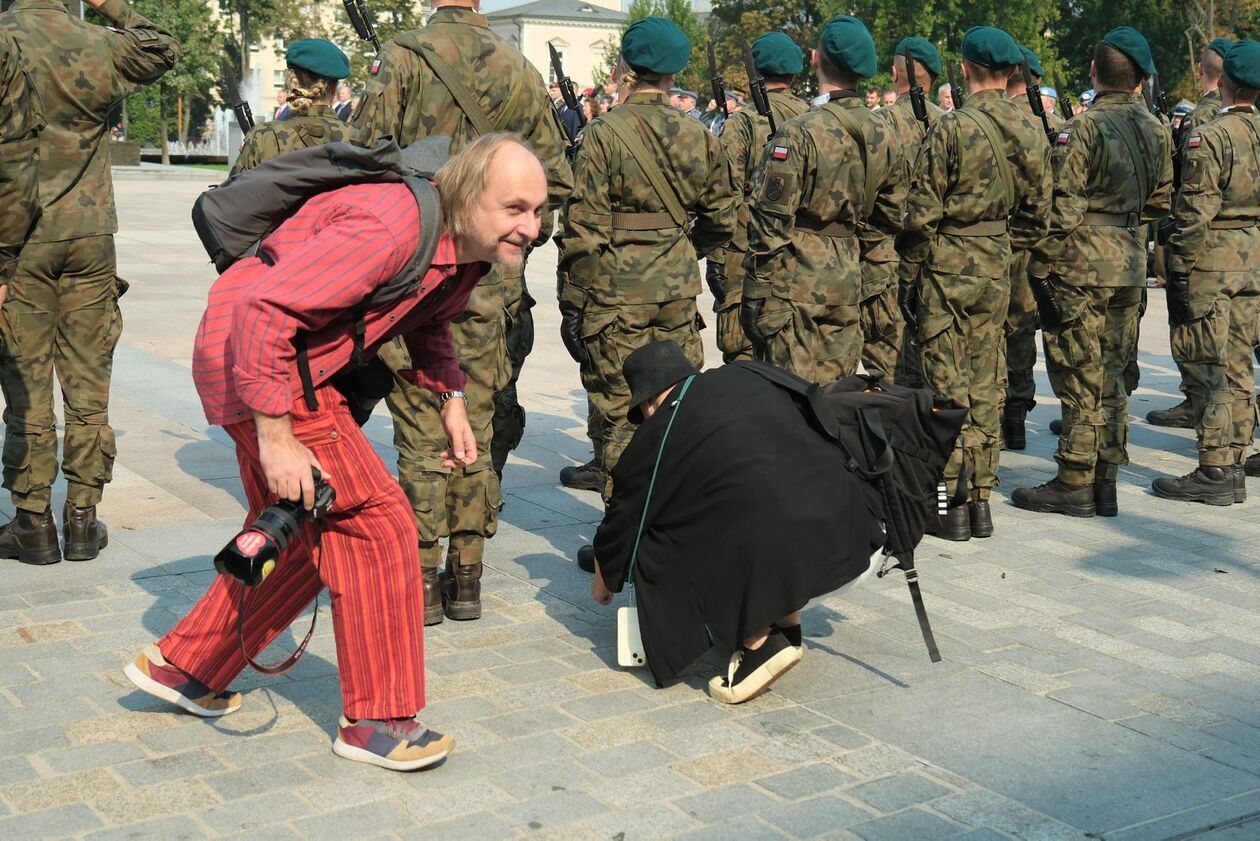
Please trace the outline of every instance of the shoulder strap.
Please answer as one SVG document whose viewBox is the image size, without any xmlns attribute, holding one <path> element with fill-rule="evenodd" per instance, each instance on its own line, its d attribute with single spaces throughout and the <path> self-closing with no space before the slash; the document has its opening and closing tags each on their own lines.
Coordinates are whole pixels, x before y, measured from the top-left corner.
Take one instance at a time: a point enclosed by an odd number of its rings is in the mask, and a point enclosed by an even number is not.
<svg viewBox="0 0 1260 841">
<path fill-rule="evenodd" d="M 619 139 L 640 166 L 675 224 L 680 228 L 687 228 L 688 216 L 677 193 L 665 178 L 654 158 L 636 135 L 629 123 L 630 118 L 618 109 L 603 115 L 602 121 Z"/>
<path fill-rule="evenodd" d="M 1132 122 L 1122 118 L 1119 114 L 1101 109 L 1097 114 L 1121 137 L 1134 166 L 1141 198 L 1137 210 L 1140 215 L 1151 193 L 1151 175 L 1148 163 L 1141 153 L 1141 148 Z"/>
<path fill-rule="evenodd" d="M 1013 206 L 1015 201 L 1015 189 L 1013 176 L 1010 163 L 1002 151 L 1004 147 L 996 133 L 996 122 L 993 116 L 977 108 L 959 110 L 959 114 L 968 116 L 981 130 L 991 147 L 994 159 L 997 163 L 998 172 L 1006 193 L 1008 204 Z"/>
<path fill-rule="evenodd" d="M 632 574 L 642 533 L 645 525 L 647 513 L 662 457 L 667 439 L 684 397 L 696 376 L 693 374 L 686 379 L 675 402 L 675 406 L 665 429 L 657 455 L 644 504 L 643 511 L 641 517 L 625 579 L 633 584 Z"/>
<path fill-rule="evenodd" d="M 866 137 L 855 116 L 842 106 L 834 105 L 834 101 L 826 104 L 823 109 L 833 115 L 857 145 L 862 159 L 865 172 L 865 187 L 863 220 L 869 218 L 874 208 L 878 183 L 877 179 L 878 175 L 871 164 L 867 147 Z"/>
<path fill-rule="evenodd" d="M 434 74 L 448 91 L 459 107 L 472 124 L 477 135 L 494 133 L 496 129 L 474 93 L 466 86 L 451 66 L 437 54 L 436 50 L 431 44 L 420 42 L 415 52 L 428 64 Z M 515 89 L 508 110 L 515 105 Z M 519 77 L 517 84 L 519 90 Z"/>
</svg>

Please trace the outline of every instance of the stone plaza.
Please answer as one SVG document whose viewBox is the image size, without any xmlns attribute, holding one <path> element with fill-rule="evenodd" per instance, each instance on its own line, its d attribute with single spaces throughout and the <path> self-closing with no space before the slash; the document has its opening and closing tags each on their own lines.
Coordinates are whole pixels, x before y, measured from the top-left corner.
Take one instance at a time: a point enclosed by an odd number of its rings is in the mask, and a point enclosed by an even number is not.
<svg viewBox="0 0 1260 841">
<path fill-rule="evenodd" d="M 572 560 L 602 516 L 598 495 L 558 487 L 558 470 L 587 459 L 584 392 L 558 338 L 553 246 L 536 251 L 528 268 L 539 338 L 520 384 L 529 430 L 506 471 L 503 523 L 487 550 L 483 619 L 427 628 L 428 725 L 455 736 L 456 752 L 438 768 L 406 776 L 338 759 L 329 751 L 341 705 L 326 596 L 310 651 L 282 678 L 243 673 L 244 708 L 223 720 L 196 720 L 134 690 L 121 668 L 187 610 L 214 577 L 211 556 L 242 526 L 242 494 L 230 439 L 203 417 L 188 366 L 194 334 L 213 273 L 188 220 L 192 201 L 216 173 L 139 170 L 118 177 L 120 272 L 132 285 L 123 303 L 126 326 L 115 360 L 111 415 L 118 434 L 118 461 L 100 513 L 110 528 L 110 546 L 96 561 L 34 568 L 8 561 L 0 603 L 0 838 L 348 838 L 749 839 L 1247 839 L 1260 837 L 1260 481 L 1251 480 L 1251 502 L 1224 508 L 1169 502 L 1150 494 L 1151 478 L 1188 472 L 1195 458 L 1193 432 L 1154 428 L 1138 418 L 1179 401 L 1161 291 L 1153 291 L 1143 326 L 1140 387 L 1131 400 L 1131 459 L 1120 478 L 1121 517 L 1082 520 L 1018 511 L 1006 501 L 1011 489 L 1049 479 L 1055 440 L 1045 428 L 1059 411 L 1041 370 L 1026 452 L 1004 453 L 991 539 L 951 544 L 927 538 L 917 554 L 924 595 L 944 660 L 930 663 L 900 573 L 810 605 L 804 615 L 805 661 L 759 699 L 731 708 L 708 699 L 703 686 L 724 664 L 712 653 L 676 685 L 658 690 L 646 672 L 616 667 L 614 609 L 591 601 L 588 578 Z M 392 431 L 382 408 L 365 430 L 392 469 Z M 263 657 L 274 662 L 303 635 L 305 617 Z M 720 360 L 708 329 L 707 359 Z"/>
</svg>

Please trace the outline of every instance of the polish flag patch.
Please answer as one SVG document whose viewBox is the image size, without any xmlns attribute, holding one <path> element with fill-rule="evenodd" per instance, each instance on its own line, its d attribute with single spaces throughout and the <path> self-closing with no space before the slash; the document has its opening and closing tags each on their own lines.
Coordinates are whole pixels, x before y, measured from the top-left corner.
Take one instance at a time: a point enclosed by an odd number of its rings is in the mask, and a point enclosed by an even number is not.
<svg viewBox="0 0 1260 841">
<path fill-rule="evenodd" d="M 1058 134 L 1057 139 L 1057 144 L 1065 144 L 1069 142 L 1070 138 L 1070 133 L 1066 131 L 1063 131 Z"/>
<path fill-rule="evenodd" d="M 783 161 L 787 160 L 789 153 L 789 148 L 785 146 L 776 146 L 772 149 L 771 158 L 776 161 Z"/>
<path fill-rule="evenodd" d="M 381 65 L 381 61 L 379 58 L 374 60 L 370 67 L 370 74 L 374 75 L 378 74 Z"/>
<path fill-rule="evenodd" d="M 1197 134 L 1189 137 L 1186 144 L 1188 148 L 1198 148 L 1201 143 L 1201 136 Z"/>
</svg>

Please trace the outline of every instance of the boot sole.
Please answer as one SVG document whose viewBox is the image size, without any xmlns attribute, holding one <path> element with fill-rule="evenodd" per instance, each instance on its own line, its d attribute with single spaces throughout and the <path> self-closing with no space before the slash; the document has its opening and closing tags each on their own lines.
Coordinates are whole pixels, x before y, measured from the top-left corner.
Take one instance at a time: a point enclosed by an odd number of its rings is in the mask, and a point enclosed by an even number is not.
<svg viewBox="0 0 1260 841">
<path fill-rule="evenodd" d="M 426 627 L 442 623 L 445 617 L 443 609 L 439 607 L 435 610 L 426 607 L 423 622 Z"/>
<path fill-rule="evenodd" d="M 337 756 L 350 760 L 375 765 L 382 768 L 398 771 L 409 771 L 420 770 L 434 765 L 445 759 L 455 747 L 453 739 L 448 749 L 432 755 L 413 760 L 405 761 L 391 760 L 364 749 L 346 743 L 338 736 L 333 745 L 333 751 Z"/>
<path fill-rule="evenodd" d="M 1218 507 L 1225 507 L 1235 504 L 1235 496 L 1232 490 L 1224 493 L 1212 494 L 1181 495 L 1175 496 L 1163 494 L 1158 489 L 1152 488 L 1156 496 L 1174 501 L 1197 502 Z"/>
<path fill-rule="evenodd" d="M 1095 505 L 1097 516 L 1106 517 L 1117 517 L 1119 512 L 1118 504 L 1112 505 Z"/>
<path fill-rule="evenodd" d="M 594 483 L 581 481 L 568 482 L 561 478 L 560 483 L 565 487 L 572 489 L 596 492 L 602 492 L 604 485 L 603 483 Z"/>
<path fill-rule="evenodd" d="M 50 549 L 40 550 L 19 550 L 1 555 L 4 559 L 15 560 L 28 565 L 50 565 L 58 563 L 62 560 L 60 550 L 55 547 Z"/>
<path fill-rule="evenodd" d="M 1036 513 L 1043 513 L 1062 514 L 1073 517 L 1082 518 L 1091 518 L 1097 515 L 1097 507 L 1092 504 L 1088 506 L 1080 505 L 1054 505 L 1046 504 L 1036 505 L 1024 504 L 1018 501 L 1012 500 L 1016 507 Z"/>
<path fill-rule="evenodd" d="M 480 618 L 482 612 L 481 603 L 479 602 L 446 602 L 444 606 L 446 617 L 456 621 L 475 620 Z"/>
<path fill-rule="evenodd" d="M 82 544 L 66 543 L 64 554 L 64 559 L 68 561 L 85 561 L 95 559 L 108 545 L 108 537 L 106 537 L 99 546 L 94 547 L 92 544 Z"/>
</svg>

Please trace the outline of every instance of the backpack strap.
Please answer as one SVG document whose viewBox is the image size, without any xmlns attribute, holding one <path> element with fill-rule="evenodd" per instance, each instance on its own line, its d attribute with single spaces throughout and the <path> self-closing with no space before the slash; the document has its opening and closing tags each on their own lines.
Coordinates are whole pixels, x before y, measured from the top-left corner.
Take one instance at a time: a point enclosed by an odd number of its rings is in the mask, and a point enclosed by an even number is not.
<svg viewBox="0 0 1260 841">
<path fill-rule="evenodd" d="M 1140 200 L 1137 210 L 1139 217 L 1151 193 L 1151 173 L 1147 162 L 1141 154 L 1139 141 L 1131 121 L 1123 119 L 1119 114 L 1103 110 L 1097 112 L 1101 120 L 1107 124 L 1121 139 L 1132 161 L 1137 178 Z"/>
<path fill-rule="evenodd" d="M 688 222 L 688 216 L 676 191 L 666 179 L 655 160 L 639 138 L 630 123 L 631 118 L 621 111 L 613 110 L 602 116 L 601 120 L 618 138 L 626 148 L 630 155 L 640 166 L 677 227 L 686 229 Z"/>
<path fill-rule="evenodd" d="M 931 662 L 940 662 L 942 658 L 935 640 L 926 611 L 919 584 L 917 570 L 914 564 L 914 552 L 910 551 L 893 556 L 897 561 L 897 565 L 886 565 L 877 572 L 877 577 L 881 578 L 894 569 L 901 569 L 904 573 L 918 622 Z"/>
<path fill-rule="evenodd" d="M 845 131 L 854 141 L 858 148 L 863 163 L 865 174 L 865 188 L 862 221 L 868 219 L 873 212 L 878 188 L 878 174 L 874 170 L 868 153 L 866 137 L 854 114 L 833 100 L 824 105 L 822 109 L 835 117 Z"/>
</svg>

